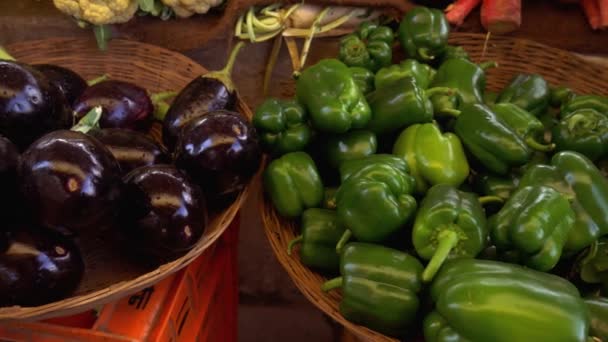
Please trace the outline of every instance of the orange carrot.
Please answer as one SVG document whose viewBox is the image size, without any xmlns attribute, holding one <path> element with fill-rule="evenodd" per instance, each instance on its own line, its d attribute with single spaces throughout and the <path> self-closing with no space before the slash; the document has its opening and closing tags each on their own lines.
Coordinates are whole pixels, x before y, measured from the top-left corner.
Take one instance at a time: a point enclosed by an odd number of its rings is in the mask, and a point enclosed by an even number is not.
<svg viewBox="0 0 608 342">
<path fill-rule="evenodd" d="M 445 9 L 447 21 L 456 26 L 462 25 L 465 18 L 469 15 L 472 10 L 478 6 L 481 0 L 456 0 Z"/>
<path fill-rule="evenodd" d="M 521 0 L 483 0 L 481 7 L 481 22 L 485 29 L 493 33 L 497 33 L 499 34 L 513 31 L 521 25 Z"/>
</svg>

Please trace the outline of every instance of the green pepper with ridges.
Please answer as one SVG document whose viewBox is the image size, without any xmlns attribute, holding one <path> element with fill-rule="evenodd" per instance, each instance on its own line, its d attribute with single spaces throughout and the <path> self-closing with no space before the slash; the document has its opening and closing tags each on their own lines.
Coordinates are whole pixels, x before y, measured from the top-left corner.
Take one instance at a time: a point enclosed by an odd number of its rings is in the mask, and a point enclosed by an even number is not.
<svg viewBox="0 0 608 342">
<path fill-rule="evenodd" d="M 433 68 L 426 64 L 420 63 L 414 59 L 406 59 L 399 64 L 395 64 L 381 69 L 375 74 L 374 81 L 375 89 L 384 88 L 391 85 L 394 82 L 398 80 L 409 76 L 414 78 L 418 86 L 424 89 L 427 89 L 433 79 L 436 72 Z"/>
<path fill-rule="evenodd" d="M 539 74 L 517 74 L 511 81 L 500 93 L 497 99 L 497 103 L 504 103 L 502 102 L 512 103 L 529 112 L 535 116 L 539 116 L 547 110 L 551 96 L 548 84 Z"/>
<path fill-rule="evenodd" d="M 351 74 L 356 84 L 363 94 L 366 95 L 370 93 L 375 89 L 374 82 L 375 74 L 369 70 L 364 68 L 358 67 L 350 67 Z"/>
<path fill-rule="evenodd" d="M 429 186 L 439 184 L 446 184 L 458 187 L 466 180 L 469 174 L 469 166 L 460 139 L 453 133 L 442 133 L 437 125 L 433 123 L 417 124 L 407 127 L 398 137 L 393 147 L 393 154 L 405 159 L 410 169 L 410 174 L 415 178 L 417 193 L 425 193 Z"/>
<path fill-rule="evenodd" d="M 282 216 L 291 218 L 300 216 L 306 208 L 317 207 L 321 202 L 323 198 L 323 185 L 314 161 L 306 152 L 292 152 L 286 154 L 279 158 L 272 161 L 267 167 L 264 173 L 264 189 L 268 194 L 274 206 Z"/>
<path fill-rule="evenodd" d="M 424 62 L 430 61 L 443 54 L 447 47 L 450 26 L 444 14 L 441 10 L 418 6 L 412 9 L 405 14 L 400 23 L 398 30 L 398 37 L 404 51 L 409 57 Z"/>
<path fill-rule="evenodd" d="M 345 246 L 340 256 L 340 269 L 341 277 L 332 279 L 323 284 L 322 290 L 326 292 L 339 287 L 342 289 L 342 300 L 340 304 L 340 312 L 348 320 L 356 324 L 360 324 L 384 334 L 395 336 L 402 336 L 411 328 L 414 321 L 420 305 L 418 295 L 422 288 L 421 278 L 422 264 L 414 257 L 398 250 L 371 244 L 353 242 Z"/>
<path fill-rule="evenodd" d="M 345 36 L 340 40 L 339 55 L 339 59 L 348 66 L 365 68 L 373 72 L 377 71 L 381 68 L 390 65 L 392 61 L 392 43 L 394 40 L 394 34 L 391 28 L 367 21 L 361 23 L 355 32 Z"/>
<path fill-rule="evenodd" d="M 430 294 L 436 308 L 424 319 L 424 335 L 427 342 L 465 341 L 470 342 L 483 342 L 487 341 L 500 342 L 527 341 L 582 342 L 587 341 L 589 330 L 589 319 L 586 306 L 576 287 L 566 280 L 555 275 L 540 272 L 517 265 L 494 261 L 470 259 L 455 259 L 447 262 L 436 277 L 430 289 Z"/>
<path fill-rule="evenodd" d="M 577 267 L 580 271 L 579 277 L 586 283 L 591 284 L 601 284 L 604 291 L 608 291 L 608 238 L 600 238 L 592 243 L 592 244 L 587 250 L 582 253 L 583 258 L 580 258 L 580 262 L 577 263 Z"/>
<path fill-rule="evenodd" d="M 485 70 L 498 65 L 494 62 L 487 62 L 479 65 L 465 59 L 459 59 L 457 58 L 448 60 L 439 67 L 430 87 L 445 87 L 455 90 L 454 94 L 438 94 L 431 97 L 432 102 L 435 114 L 453 116 L 458 114 L 458 109 L 465 104 L 471 104 L 484 103 L 484 93 L 486 82 Z"/>
<path fill-rule="evenodd" d="M 502 198 L 505 202 L 510 198 L 513 192 L 518 188 L 519 178 L 513 174 L 502 177 L 486 173 L 477 175 L 475 179 L 475 191 L 483 196 L 496 196 Z"/>
<path fill-rule="evenodd" d="M 425 90 L 418 85 L 413 77 L 405 77 L 398 80 L 383 88 L 377 89 L 373 92 L 369 94 L 367 98 L 373 114 L 371 119 L 367 124 L 366 128 L 377 134 L 386 134 L 397 131 L 403 128 L 416 123 L 424 123 L 433 121 L 433 107 L 429 98 L 436 94 L 452 94 L 454 90 L 442 87 L 437 87 Z"/>
<path fill-rule="evenodd" d="M 552 135 L 558 151 L 562 151 L 569 150 L 578 152 L 584 155 L 593 161 L 597 160 L 608 154 L 608 116 L 602 114 L 591 108 L 584 108 L 573 112 L 562 118 L 557 125 L 553 127 Z"/>
<path fill-rule="evenodd" d="M 345 64 L 336 59 L 324 59 L 315 64 L 303 70 L 296 83 L 296 95 L 298 100 L 307 110 L 310 116 L 313 127 L 318 130 L 330 133 L 344 133 L 350 129 L 363 128 L 371 118 L 371 110 L 362 92 L 356 84 L 351 72 Z"/>
<path fill-rule="evenodd" d="M 531 185 L 542 185 L 551 187 L 568 197 L 576 216 L 574 225 L 568 236 L 564 250 L 567 254 L 576 253 L 589 246 L 601 236 L 608 233 L 608 181 L 591 161 L 582 154 L 571 151 L 562 151 L 554 155 L 551 159 L 550 165 L 539 164 L 531 167 L 525 172 L 520 181 L 520 187 Z"/>
<path fill-rule="evenodd" d="M 570 101 L 577 96 L 572 89 L 564 86 L 559 86 L 550 89 L 550 105 L 553 107 L 560 108 L 564 104 Z"/>
<path fill-rule="evenodd" d="M 339 255 L 336 251 L 335 246 L 343 234 L 345 229 L 338 217 L 336 212 L 332 210 L 316 208 L 311 208 L 306 210 L 302 213 L 301 224 L 301 234 L 289 243 L 288 248 L 288 255 L 292 254 L 293 249 L 296 245 L 300 245 L 299 252 L 300 259 L 303 264 L 309 267 L 326 271 L 337 271 L 339 268 Z"/>
<path fill-rule="evenodd" d="M 355 130 L 342 134 L 332 136 L 328 138 L 326 147 L 328 163 L 331 167 L 338 168 L 343 161 L 362 158 L 376 153 L 377 145 L 376 135 L 370 131 L 360 130 Z"/>
<path fill-rule="evenodd" d="M 549 152 L 555 149 L 555 145 L 551 143 L 545 144 L 543 140 L 544 139 L 545 129 L 541 121 L 527 111 L 512 103 L 499 103 L 490 107 L 496 116 L 514 130 L 521 139 L 533 150 L 544 152 Z"/>
<path fill-rule="evenodd" d="M 441 55 L 440 57 L 439 64 L 441 64 L 450 59 L 461 59 L 470 60 L 469 54 L 467 52 L 462 46 L 447 45 L 446 49 L 445 50 Z"/>
<path fill-rule="evenodd" d="M 311 139 L 312 133 L 307 121 L 308 119 L 306 111 L 300 104 L 293 100 L 281 100 L 273 98 L 269 98 L 258 107 L 252 120 L 255 127 L 258 131 L 262 142 L 266 148 L 274 154 L 283 154 L 303 150 L 309 143 Z"/>
<path fill-rule="evenodd" d="M 564 117 L 572 113 L 581 109 L 593 109 L 603 114 L 608 116 L 608 97 L 597 95 L 580 95 L 572 98 L 568 101 L 562 104 L 560 111 L 560 117 Z"/>
<path fill-rule="evenodd" d="M 514 252 L 525 265 L 534 269 L 545 272 L 553 269 L 560 259 L 567 237 L 574 224 L 575 214 L 568 200 L 564 195 L 550 187 L 538 185 L 521 187 L 517 189 L 504 205 L 500 211 L 489 219 L 488 223 L 491 239 L 499 252 Z"/>
<path fill-rule="evenodd" d="M 348 229 L 336 247 L 339 251 L 353 235 L 358 241 L 365 242 L 381 243 L 404 226 L 413 215 L 418 207 L 416 201 L 411 195 L 414 188 L 414 181 L 413 177 L 388 163 L 373 163 L 361 168 L 346 179 L 340 186 L 336 194 L 336 204 L 338 215 Z"/>
<path fill-rule="evenodd" d="M 444 184 L 439 184 L 430 188 L 421 203 L 415 219 L 412 235 L 412 241 L 418 255 L 423 259 L 429 261 L 423 273 L 423 281 L 427 282 L 431 281 L 444 262 L 451 258 L 474 257 L 484 249 L 488 236 L 487 220 L 481 204 L 502 199 L 491 197 L 478 198 L 477 194 L 461 191 L 452 186 Z"/>
<path fill-rule="evenodd" d="M 352 176 L 357 174 L 372 164 L 387 164 L 403 173 L 409 174 L 409 167 L 404 159 L 391 154 L 375 154 L 362 158 L 344 161 L 340 166 L 339 170 L 340 174 L 340 179 L 342 183 Z"/>
</svg>

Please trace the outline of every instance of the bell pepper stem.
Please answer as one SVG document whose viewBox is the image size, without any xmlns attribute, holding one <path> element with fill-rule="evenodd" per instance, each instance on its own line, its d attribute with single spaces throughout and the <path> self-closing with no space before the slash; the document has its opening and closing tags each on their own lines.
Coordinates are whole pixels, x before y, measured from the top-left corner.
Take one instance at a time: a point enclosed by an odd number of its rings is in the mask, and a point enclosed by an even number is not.
<svg viewBox="0 0 608 342">
<path fill-rule="evenodd" d="M 96 25 L 94 26 L 93 27 L 93 31 L 97 42 L 98 48 L 102 51 L 108 50 L 107 49 L 107 44 L 110 39 L 111 39 L 112 35 L 112 34 L 110 26 L 106 25 Z"/>
<path fill-rule="evenodd" d="M 343 278 L 341 277 L 337 277 L 332 279 L 331 279 L 322 284 L 321 289 L 323 292 L 327 292 L 336 288 L 341 287 L 343 282 Z"/>
<path fill-rule="evenodd" d="M 427 60 L 431 60 L 435 58 L 434 56 L 429 55 L 429 53 L 428 49 L 424 48 L 420 48 L 418 49 L 418 53 L 423 59 Z"/>
<path fill-rule="evenodd" d="M 439 243 L 438 244 L 435 252 L 422 274 L 422 279 L 424 282 L 428 282 L 432 281 L 435 275 L 439 270 L 449 255 L 452 249 L 458 244 L 459 240 L 458 234 L 451 230 L 445 230 L 439 233 L 438 238 Z"/>
<path fill-rule="evenodd" d="M 16 59 L 8 53 L 4 47 L 0 46 L 0 60 L 3 60 L 16 61 Z"/>
<path fill-rule="evenodd" d="M 441 111 L 439 112 L 444 115 L 456 118 L 457 117 L 461 114 L 461 111 L 456 109 L 447 108 L 439 110 Z"/>
<path fill-rule="evenodd" d="M 100 76 L 99 76 L 88 81 L 87 80 L 87 85 L 90 86 L 92 86 L 107 80 L 109 79 L 109 75 L 108 74 L 104 74 Z"/>
<path fill-rule="evenodd" d="M 531 148 L 538 151 L 545 152 L 549 152 L 555 149 L 555 144 L 551 143 L 552 144 L 544 144 L 540 143 L 533 138 L 535 137 L 529 136 L 525 138 L 525 140 L 526 144 Z"/>
<path fill-rule="evenodd" d="M 234 91 L 234 85 L 231 78 L 232 73 L 235 63 L 237 57 L 242 48 L 246 44 L 242 41 L 239 41 L 233 48 L 229 55 L 228 60 L 226 64 L 223 69 L 215 71 L 210 72 L 202 76 L 206 78 L 215 78 L 221 81 L 226 87 L 230 92 Z"/>
<path fill-rule="evenodd" d="M 498 196 L 482 196 L 478 198 L 479 203 L 483 206 L 490 203 L 504 203 L 504 199 Z"/>
<path fill-rule="evenodd" d="M 499 65 L 497 62 L 493 61 L 488 61 L 478 64 L 478 65 L 481 69 L 485 71 L 489 69 L 498 67 Z"/>
<path fill-rule="evenodd" d="M 352 235 L 352 233 L 348 228 L 343 234 L 338 242 L 336 246 L 336 251 L 337 253 L 341 253 L 341 252 L 344 247 L 348 242 L 350 239 Z"/>
<path fill-rule="evenodd" d="M 85 134 L 92 130 L 92 129 L 99 128 L 99 121 L 101 117 L 102 113 L 102 106 L 96 106 L 89 111 L 78 123 L 71 128 L 72 131 L 80 132 Z"/>
<path fill-rule="evenodd" d="M 431 97 L 435 95 L 442 95 L 451 96 L 455 94 L 456 94 L 456 90 L 452 88 L 444 87 L 436 87 L 428 89 L 425 92 L 427 96 L 427 97 Z"/>
<path fill-rule="evenodd" d="M 291 256 L 293 248 L 296 245 L 302 243 L 303 239 L 303 235 L 299 235 L 288 243 L 287 254 Z"/>
<path fill-rule="evenodd" d="M 587 252 L 584 256 L 584 257 L 580 262 L 581 266 L 587 264 L 594 259 L 597 254 L 598 250 L 598 243 L 596 239 L 590 246 Z"/>
</svg>

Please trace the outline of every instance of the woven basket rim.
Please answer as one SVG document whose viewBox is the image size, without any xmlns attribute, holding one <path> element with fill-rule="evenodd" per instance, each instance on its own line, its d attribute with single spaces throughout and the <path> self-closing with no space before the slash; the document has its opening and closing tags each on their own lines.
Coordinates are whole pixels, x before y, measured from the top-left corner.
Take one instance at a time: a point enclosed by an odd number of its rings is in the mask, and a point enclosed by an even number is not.
<svg viewBox="0 0 608 342">
<path fill-rule="evenodd" d="M 0 308 L 0 321 L 42 319 L 84 311 L 134 293 L 154 284 L 188 265 L 205 251 L 211 248 L 232 222 L 251 192 L 251 188 L 256 184 L 263 169 L 262 163 L 256 173 L 230 206 L 217 215 L 213 219 L 218 221 L 221 227 L 211 232 L 206 231 L 194 248 L 179 258 L 161 265 L 155 269 L 131 279 L 115 283 L 105 288 L 74 296 L 40 306 L 28 307 L 13 306 Z M 113 39 L 108 46 L 109 52 L 114 47 L 128 46 L 133 49 L 162 52 L 169 55 L 179 56 L 182 61 L 186 61 L 197 68 L 197 72 L 193 73 L 192 79 L 201 74 L 205 74 L 209 71 L 198 63 L 185 55 L 151 44 L 124 39 Z M 43 45 L 50 44 L 57 46 L 86 45 L 95 45 L 90 40 L 82 38 L 62 37 L 25 41 L 5 46 L 10 51 L 18 51 L 22 47 L 39 44 Z M 253 115 L 251 110 L 237 92 L 237 110 L 251 121 Z M 120 79 L 119 75 L 116 79 Z"/>
<path fill-rule="evenodd" d="M 297 229 L 298 223 L 294 220 L 288 220 L 280 217 L 272 205 L 271 201 L 262 189 L 258 196 L 258 209 L 262 217 L 263 229 L 275 256 L 294 284 L 309 301 L 319 309 L 363 340 L 384 341 L 398 341 L 398 340 L 349 321 L 344 318 L 338 311 L 338 302 L 341 298 L 340 291 L 333 291 L 327 294 L 319 294 L 319 279 L 323 280 L 328 279 L 321 274 L 304 266 L 300 261 L 298 248 L 289 256 L 286 251 L 287 245 L 281 240 L 292 238 L 296 235 L 293 229 Z M 473 61 L 478 62 L 487 60 L 493 53 L 493 47 L 500 45 L 507 44 L 514 47 L 514 52 L 518 48 L 525 48 L 543 52 L 543 54 L 552 54 L 571 64 L 576 64 L 580 72 L 591 76 L 600 86 L 594 87 L 595 92 L 599 94 L 608 95 L 608 70 L 601 66 L 590 62 L 571 52 L 548 46 L 531 40 L 506 36 L 491 36 L 487 42 L 486 55 L 471 55 Z M 450 37 L 450 42 L 468 42 L 477 44 L 485 41 L 487 35 L 476 33 L 467 33 L 451 32 Z M 269 157 L 265 155 L 264 165 L 268 165 Z M 557 73 L 560 66 L 556 65 L 554 69 Z M 546 71 L 539 72 L 544 78 Z M 488 74 L 492 75 L 495 71 L 490 70 Z M 326 302 L 332 302 L 331 306 Z M 521 58 L 528 58 L 528 55 Z"/>
</svg>

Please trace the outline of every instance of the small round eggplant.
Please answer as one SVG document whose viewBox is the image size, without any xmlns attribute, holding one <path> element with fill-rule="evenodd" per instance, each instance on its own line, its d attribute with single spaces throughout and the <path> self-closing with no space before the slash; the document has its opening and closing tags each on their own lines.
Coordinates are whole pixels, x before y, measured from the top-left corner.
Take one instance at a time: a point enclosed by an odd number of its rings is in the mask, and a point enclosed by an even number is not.
<svg viewBox="0 0 608 342">
<path fill-rule="evenodd" d="M 35 141 L 22 155 L 19 171 L 21 192 L 35 220 L 44 226 L 59 229 L 66 229 L 74 233 L 85 230 L 94 230 L 111 223 L 120 194 L 120 171 L 118 163 L 108 149 L 95 138 L 79 132 L 64 130 L 59 130 L 48 134 Z"/>
<path fill-rule="evenodd" d="M 204 196 L 197 185 L 192 182 L 188 176 L 171 165 L 162 164 L 137 168 L 124 177 L 123 209 L 121 215 L 121 222 L 124 226 L 130 248 L 135 249 L 148 259 L 153 259 L 157 261 L 166 261 L 186 252 L 194 246 L 203 234 L 207 224 L 207 214 Z"/>
<path fill-rule="evenodd" d="M 154 108 L 151 99 L 146 90 L 132 83 L 116 80 L 107 80 L 96 84 L 87 88 L 73 106 L 78 121 L 83 117 L 94 107 L 101 106 L 103 111 L 101 119 L 99 123 L 101 128 L 120 128 L 144 131 L 148 129 L 152 121 Z"/>
<path fill-rule="evenodd" d="M 182 128 L 189 122 L 209 112 L 219 110 L 234 110 L 237 102 L 237 96 L 235 87 L 231 79 L 231 73 L 237 56 L 244 43 L 238 43 L 233 49 L 224 68 L 220 70 L 211 72 L 194 79 L 176 96 L 167 113 L 163 121 L 163 133 L 162 135 L 164 144 L 172 151 Z"/>
<path fill-rule="evenodd" d="M 48 80 L 60 90 L 63 94 L 71 107 L 75 102 L 85 90 L 88 86 L 86 81 L 78 74 L 72 70 L 67 68 L 52 64 L 39 64 L 31 66 L 33 67 L 45 75 Z"/>
<path fill-rule="evenodd" d="M 107 128 L 109 129 L 94 130 L 88 133 L 96 138 L 106 146 L 114 156 L 120 165 L 122 175 L 125 175 L 134 169 L 144 166 L 170 163 L 170 159 L 164 147 L 156 143 L 153 139 L 142 133 L 136 131 L 114 128 Z"/>
<path fill-rule="evenodd" d="M 73 121 L 72 113 L 64 96 L 41 72 L 28 65 L 17 62 L 0 60 L 0 133 L 10 139 L 21 150 L 27 148 L 34 140 L 51 131 L 70 127 Z"/>
<path fill-rule="evenodd" d="M 258 169 L 261 161 L 261 152 L 258 137 L 254 128 L 239 112 L 222 111 L 211 112 L 190 122 L 182 131 L 175 152 L 175 160 L 177 167 L 187 172 L 203 190 L 210 205 L 214 207 L 222 207 L 232 201 L 251 179 Z"/>
<path fill-rule="evenodd" d="M 82 278 L 84 270 L 84 263 L 79 249 L 72 240 L 54 231 L 48 229 L 28 227 L 20 227 L 16 231 L 5 236 L 0 246 L 4 247 L 0 253 L 0 306 L 35 306 L 42 305 L 65 298 L 74 292 L 78 286 Z"/>
<path fill-rule="evenodd" d="M 20 158 L 19 152 L 16 146 L 7 138 L 0 136 L 0 188 L 2 191 L 0 195 L 0 220 L 5 223 L 9 223 L 16 222 L 19 218 L 23 210 L 22 201 L 19 194 L 18 180 L 17 171 Z"/>
</svg>

